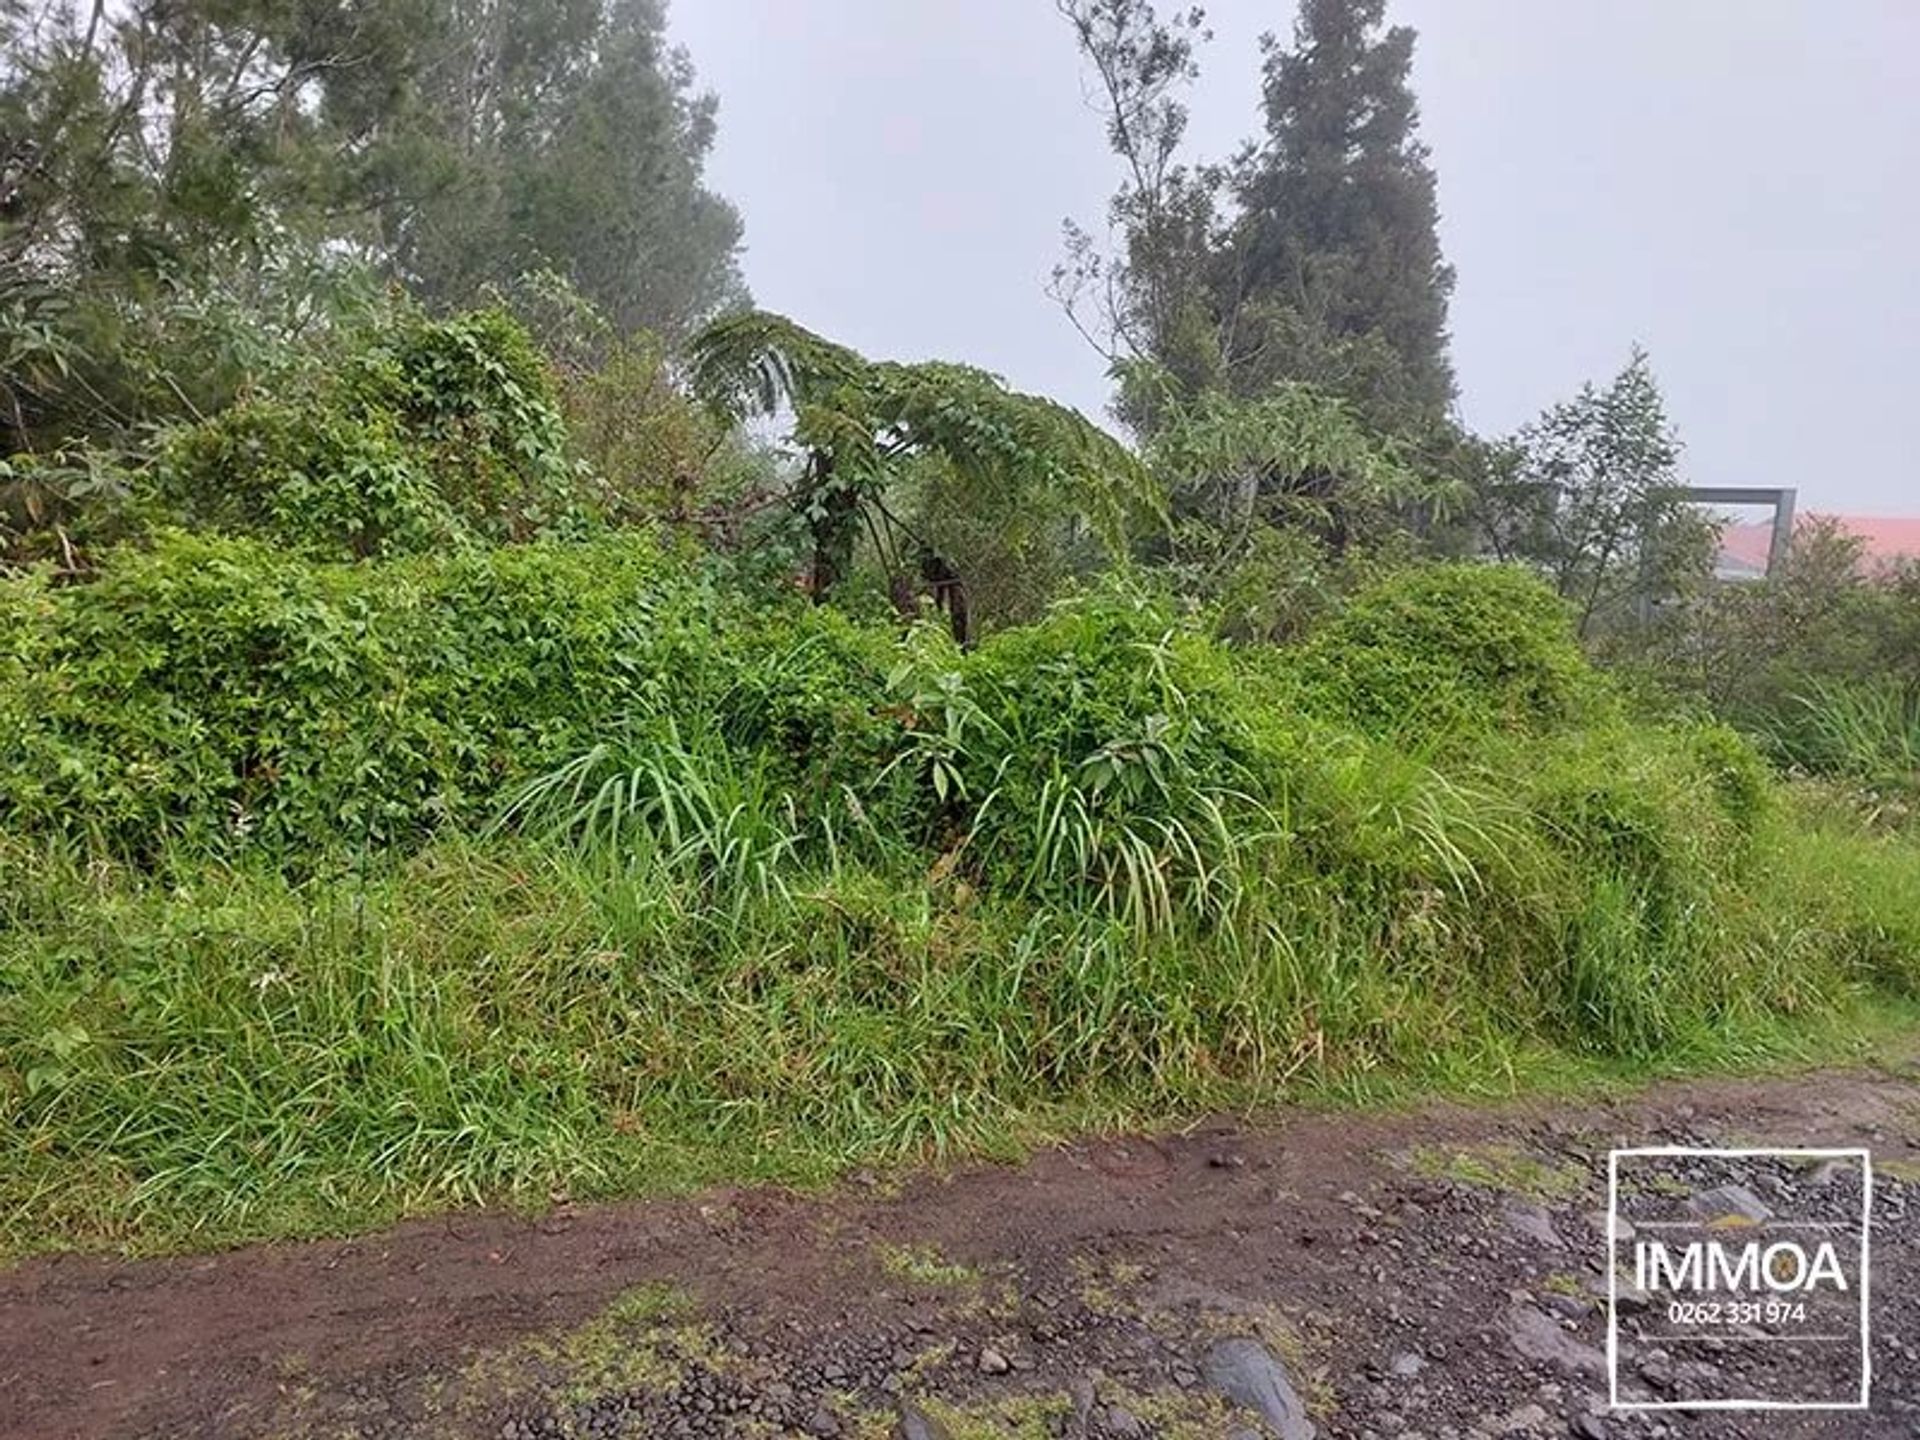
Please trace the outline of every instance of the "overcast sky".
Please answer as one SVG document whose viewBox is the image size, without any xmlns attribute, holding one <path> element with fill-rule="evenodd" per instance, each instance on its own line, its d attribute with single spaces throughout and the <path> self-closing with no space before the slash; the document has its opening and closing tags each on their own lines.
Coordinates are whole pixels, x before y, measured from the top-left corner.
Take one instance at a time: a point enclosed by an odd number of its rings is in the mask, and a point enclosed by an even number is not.
<svg viewBox="0 0 1920 1440">
<path fill-rule="evenodd" d="M 1419 30 L 1414 80 L 1440 185 L 1443 247 L 1459 273 L 1451 325 L 1463 420 L 1481 432 L 1506 432 L 1589 379 L 1609 378 L 1637 340 L 1649 348 L 1697 485 L 1798 485 L 1803 508 L 1920 515 L 1920 470 L 1911 436 L 1920 384 L 1920 0 L 1392 0 L 1392 17 Z M 675 0 L 673 31 L 722 105 L 711 179 L 745 214 L 748 278 L 759 302 L 878 357 L 964 359 L 1100 415 L 1108 397 L 1101 364 L 1043 293 L 1066 215 L 1098 223 L 1117 176 L 1096 115 L 1084 106 L 1076 50 L 1051 0 Z M 1257 129 L 1257 33 L 1292 28 L 1292 0 L 1213 0 L 1191 135 L 1196 156 L 1220 158 Z"/>
</svg>

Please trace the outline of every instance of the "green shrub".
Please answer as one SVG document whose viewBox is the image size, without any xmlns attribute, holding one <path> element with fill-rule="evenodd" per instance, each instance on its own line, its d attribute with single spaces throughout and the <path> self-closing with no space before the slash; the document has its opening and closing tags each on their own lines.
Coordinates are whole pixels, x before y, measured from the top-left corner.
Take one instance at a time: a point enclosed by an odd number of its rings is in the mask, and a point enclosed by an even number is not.
<svg viewBox="0 0 1920 1440">
<path fill-rule="evenodd" d="M 18 453 L 0 456 L 0 577 L 38 562 L 75 574 L 84 569 L 88 555 L 140 530 L 142 517 L 130 500 L 135 487 L 126 456 L 102 448 L 80 446 L 44 453 Z"/>
<path fill-rule="evenodd" d="M 359 557 L 420 552 L 463 540 L 520 541 L 577 527 L 586 517 L 586 485 L 566 457 L 564 429 L 544 363 L 515 322 L 498 312 L 479 312 L 439 322 L 408 313 L 360 348 L 342 369 L 284 397 L 249 400 L 173 435 L 154 466 L 153 491 L 187 527 L 268 538 L 322 555 Z"/>
<path fill-rule="evenodd" d="M 623 685 L 621 704 L 604 710 L 587 747 L 509 794 L 505 803 L 518 824 L 627 861 L 640 852 L 658 854 L 673 862 L 718 858 L 722 869 L 738 867 L 762 852 L 777 858 L 882 834 L 898 840 L 921 832 L 913 787 L 892 766 L 902 729 L 887 709 L 886 666 L 893 649 L 885 633 L 862 629 L 832 610 L 798 605 L 758 611 L 728 607 L 706 590 L 686 596 L 643 598 L 613 657 Z M 767 873 L 756 869 L 755 886 L 771 885 Z"/>
<path fill-rule="evenodd" d="M 257 540 L 163 534 L 149 551 L 122 551 L 92 584 L 59 590 L 31 580 L 0 585 L 0 828 L 97 838 L 117 853 L 152 857 L 182 839 L 224 854 L 250 848 L 303 856 L 337 845 L 412 843 L 439 822 L 484 817 L 503 788 L 587 745 L 635 687 L 620 661 L 621 636 L 645 611 L 645 597 L 670 588 L 673 569 L 643 535 L 579 546 L 537 545 L 361 565 L 313 563 Z"/>
<path fill-rule="evenodd" d="M 1579 649 L 1563 602 L 1542 581 L 1517 568 L 1470 564 L 1419 566 L 1390 576 L 1360 592 L 1343 613 L 1311 635 L 1292 661 L 1304 704 L 1375 734 L 1419 735 L 1492 726 L 1540 732 L 1579 719 L 1599 704 L 1602 688 Z"/>
<path fill-rule="evenodd" d="M 482 825 L 526 781 L 599 747 L 603 756 L 642 755 L 669 736 L 747 756 L 811 823 L 857 787 L 874 806 L 901 727 L 882 713 L 891 639 L 798 600 L 751 607 L 703 582 L 691 566 L 640 533 L 354 563 L 318 562 L 256 540 L 162 533 L 148 551 L 121 551 L 90 585 L 55 589 L 37 577 L 0 583 L 0 828 L 99 839 L 114 853 L 151 858 L 184 840 L 229 856 L 250 850 L 301 859 L 341 846 L 410 847 L 444 824 Z"/>
<path fill-rule="evenodd" d="M 421 552 L 471 537 L 440 491 L 431 471 L 403 441 L 388 415 L 346 416 L 314 405 L 248 401 L 179 434 L 166 450 L 156 472 L 158 492 L 185 524 L 195 529 L 266 537 L 287 544 L 358 557 Z"/>
<path fill-rule="evenodd" d="M 522 541 L 570 522 L 578 490 L 566 450 L 565 430 L 548 365 L 518 322 L 501 310 L 482 310 L 440 321 L 412 315 L 355 360 L 342 386 L 343 396 L 372 414 L 389 414 L 430 473 L 440 477 L 446 501 L 478 533 L 493 540 Z"/>
<path fill-rule="evenodd" d="M 985 874 L 995 882 L 1033 893 L 1089 897 L 1142 930 L 1171 927 L 1177 913 L 1219 919 L 1240 901 L 1260 851 L 1278 829 L 1277 753 L 1267 745 L 1228 651 L 1153 599 L 1115 587 L 1060 606 L 1038 623 L 997 633 L 971 655 L 961 656 L 933 641 L 905 671 L 917 762 Z"/>
</svg>

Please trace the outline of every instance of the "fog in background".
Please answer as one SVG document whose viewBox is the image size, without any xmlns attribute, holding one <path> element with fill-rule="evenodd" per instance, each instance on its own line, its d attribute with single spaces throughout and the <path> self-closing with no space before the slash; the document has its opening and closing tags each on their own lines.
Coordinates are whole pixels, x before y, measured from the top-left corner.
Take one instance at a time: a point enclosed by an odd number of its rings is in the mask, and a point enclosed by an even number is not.
<svg viewBox="0 0 1920 1440">
<path fill-rule="evenodd" d="M 1867 513 L 1920 513 L 1909 418 L 1920 371 L 1920 5 L 1910 0 L 1527 0 L 1394 0 L 1390 18 L 1419 30 L 1414 82 L 1440 182 L 1443 244 L 1459 275 L 1451 319 L 1462 419 L 1482 433 L 1505 433 L 1589 379 L 1608 379 L 1636 340 L 1649 347 L 1696 484 L 1799 485 L 1803 506 Z M 1050 0 L 676 0 L 672 30 L 722 104 L 711 180 L 746 216 L 746 271 L 758 302 L 880 357 L 964 359 L 1100 415 L 1109 397 L 1101 362 L 1043 293 L 1066 215 L 1098 225 L 1117 176 L 1097 115 L 1083 104 L 1078 54 Z M 1292 30 L 1291 0 L 1214 0 L 1190 137 L 1196 157 L 1222 158 L 1258 129 L 1257 33 Z"/>
</svg>

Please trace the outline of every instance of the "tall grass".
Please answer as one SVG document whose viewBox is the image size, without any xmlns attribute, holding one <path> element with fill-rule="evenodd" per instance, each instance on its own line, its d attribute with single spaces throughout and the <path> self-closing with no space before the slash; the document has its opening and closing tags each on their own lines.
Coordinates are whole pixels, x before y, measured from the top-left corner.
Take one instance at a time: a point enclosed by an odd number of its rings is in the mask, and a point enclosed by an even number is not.
<svg viewBox="0 0 1920 1440">
<path fill-rule="evenodd" d="M 1113 897 L 999 893 L 929 866 L 911 848 L 795 842 L 777 797 L 715 799 L 695 825 L 666 804 L 572 836 L 447 843 L 359 884 L 203 868 L 189 889 L 53 854 L 10 852 L 0 933 L 0 1048 L 8 1057 L 0 1232 L 8 1246 L 218 1238 L 324 1228 L 479 1199 L 598 1195 L 705 1177 L 820 1174 L 843 1164 L 995 1147 L 1089 1117 L 1142 1120 L 1490 1056 L 1533 1043 L 1634 1058 L 1725 1053 L 1779 1017 L 1833 1015 L 1865 995 L 1920 989 L 1920 863 L 1910 846 L 1831 830 L 1769 827 L 1738 892 L 1692 896 L 1676 914 L 1625 869 L 1586 881 L 1538 835 L 1524 854 L 1513 801 L 1437 782 L 1424 792 L 1346 775 L 1330 803 L 1359 805 L 1344 820 L 1370 842 L 1330 869 L 1332 839 L 1270 838 L 1231 909 L 1140 919 Z"/>
<path fill-rule="evenodd" d="M 656 735 L 630 738 L 625 744 L 598 744 L 519 790 L 505 809 L 500 825 L 518 827 L 631 870 L 654 870 L 663 878 L 691 879 L 705 895 L 736 901 L 781 893 L 800 834 L 798 815 L 761 756 L 739 754 L 716 742 L 690 747 L 669 720 Z"/>
<path fill-rule="evenodd" d="M 1788 713 L 1776 719 L 1769 732 L 1773 746 L 1785 759 L 1815 774 L 1839 777 L 1866 787 L 1881 805 L 1896 808 L 1904 818 L 1920 800 L 1920 695 L 1894 682 L 1820 684 L 1793 698 Z"/>
<path fill-rule="evenodd" d="M 1136 1122 L 1421 1074 L 1500 1076 L 1541 1050 L 1580 1063 L 1708 1061 L 1886 997 L 1920 995 L 1920 847 L 1794 800 L 1723 730 L 1634 728 L 1603 706 L 1565 704 L 1531 680 L 1476 713 L 1462 684 L 1438 728 L 1352 722 L 1353 687 L 1328 683 L 1322 647 L 1305 682 L 1235 656 L 1137 596 L 1074 606 L 963 655 L 931 634 L 909 638 L 885 682 L 848 638 L 821 626 L 759 639 L 772 689 L 752 664 L 676 681 L 641 666 L 593 743 L 501 796 L 495 825 L 471 836 L 451 828 L 420 852 L 227 853 L 184 847 L 127 861 L 56 832 L 0 836 L 0 1246 L 174 1243 L 365 1225 L 387 1216 L 489 1198 L 541 1202 L 720 1176 L 819 1176 L 851 1161 L 972 1152 L 1086 1123 Z M 1368 643 L 1368 685 L 1443 672 L 1445 653 L 1396 666 L 1385 607 Z M 670 640 L 627 637 L 656 667 L 692 642 L 686 624 Z"/>
</svg>

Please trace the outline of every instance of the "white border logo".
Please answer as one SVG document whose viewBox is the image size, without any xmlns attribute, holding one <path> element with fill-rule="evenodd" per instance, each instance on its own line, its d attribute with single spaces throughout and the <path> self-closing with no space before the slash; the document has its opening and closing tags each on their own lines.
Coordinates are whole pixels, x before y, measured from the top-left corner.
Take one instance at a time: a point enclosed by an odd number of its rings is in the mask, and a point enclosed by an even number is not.
<svg viewBox="0 0 1920 1440">
<path fill-rule="evenodd" d="M 1727 1148 L 1670 1146 L 1613 1149 L 1609 1154 L 1607 1257 L 1608 1289 L 1608 1321 L 1607 1350 L 1610 1406 L 1619 1410 L 1866 1410 L 1869 1406 L 1871 1389 L 1870 1282 L 1870 1230 L 1872 1199 L 1872 1161 L 1870 1151 L 1860 1148 Z M 1812 1401 L 1759 1397 L 1748 1399 L 1641 1400 L 1620 1398 L 1620 1268 L 1617 1249 L 1623 1228 L 1619 1207 L 1622 1158 L 1755 1159 L 1782 1159 L 1797 1163 L 1858 1162 L 1862 1178 L 1857 1289 L 1859 1309 L 1860 1377 L 1858 1399 Z"/>
</svg>

